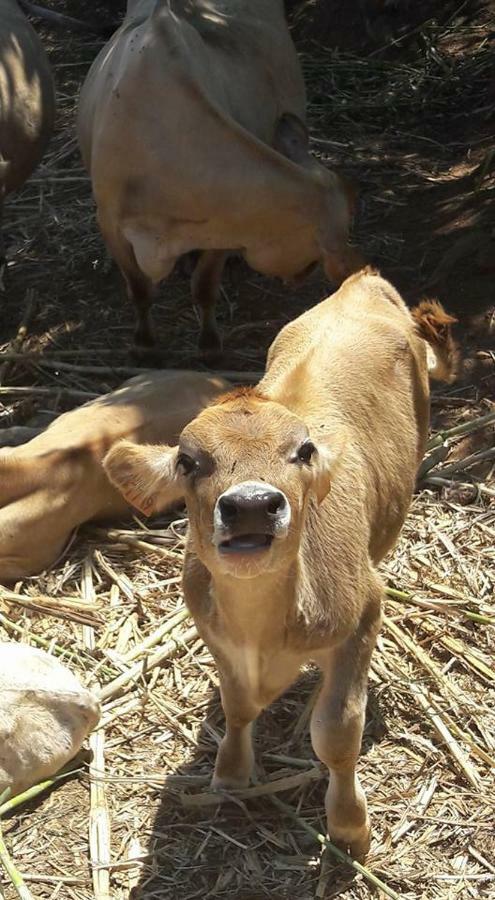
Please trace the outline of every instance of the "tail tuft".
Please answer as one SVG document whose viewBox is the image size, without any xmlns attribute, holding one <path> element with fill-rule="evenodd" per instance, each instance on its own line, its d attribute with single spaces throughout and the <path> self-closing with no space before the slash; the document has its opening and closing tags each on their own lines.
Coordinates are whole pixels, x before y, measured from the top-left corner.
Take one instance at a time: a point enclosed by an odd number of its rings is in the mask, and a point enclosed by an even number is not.
<svg viewBox="0 0 495 900">
<path fill-rule="evenodd" d="M 411 311 L 419 334 L 427 343 L 429 376 L 436 380 L 452 383 L 457 377 L 460 361 L 460 352 L 457 344 L 452 337 L 451 326 L 456 323 L 457 319 L 446 312 L 441 304 L 435 300 L 424 300 Z"/>
</svg>

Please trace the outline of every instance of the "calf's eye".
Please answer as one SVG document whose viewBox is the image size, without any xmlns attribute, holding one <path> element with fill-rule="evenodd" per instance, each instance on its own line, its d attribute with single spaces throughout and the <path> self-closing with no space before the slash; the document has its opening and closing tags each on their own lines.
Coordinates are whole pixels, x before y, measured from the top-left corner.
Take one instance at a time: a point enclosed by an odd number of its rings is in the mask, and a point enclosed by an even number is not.
<svg viewBox="0 0 495 900">
<path fill-rule="evenodd" d="M 297 452 L 297 461 L 308 464 L 311 461 L 312 457 L 316 451 L 316 448 L 312 441 L 306 440 L 299 448 Z"/>
</svg>

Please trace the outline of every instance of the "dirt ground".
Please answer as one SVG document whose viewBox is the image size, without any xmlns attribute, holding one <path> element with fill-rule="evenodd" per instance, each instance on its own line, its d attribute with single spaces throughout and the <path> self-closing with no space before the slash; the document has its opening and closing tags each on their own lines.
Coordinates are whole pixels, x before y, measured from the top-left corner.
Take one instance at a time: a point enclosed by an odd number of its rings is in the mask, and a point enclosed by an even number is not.
<svg viewBox="0 0 495 900">
<path fill-rule="evenodd" d="M 44 641 L 107 691 L 100 735 L 105 741 L 104 801 L 110 814 L 111 839 L 101 853 L 88 846 L 88 822 L 95 813 L 94 782 L 85 771 L 4 822 L 7 843 L 35 898 L 136 898 L 271 900 L 372 896 L 365 879 L 330 863 L 320 866 L 318 848 L 305 825 L 322 830 L 324 779 L 313 759 L 306 728 L 317 676 L 311 671 L 263 716 L 258 731 L 261 781 L 292 777 L 291 790 L 277 794 L 300 818 L 294 823 L 264 795 L 222 806 L 193 799 L 207 784 L 222 726 L 215 669 L 202 643 L 187 634 L 189 620 L 174 628 L 174 646 L 165 665 L 141 672 L 121 692 L 110 688 L 118 674 L 130 669 L 134 647 L 181 611 L 180 576 L 185 522 L 179 518 L 111 533 L 86 529 L 54 571 L 20 585 L 19 591 L 63 604 L 63 597 L 78 598 L 91 624 L 19 609 L 0 596 L 0 637 Z M 308 86 L 309 117 L 315 154 L 359 181 L 363 198 L 354 236 L 367 257 L 413 302 L 426 294 L 435 295 L 460 319 L 456 331 L 466 362 L 458 385 L 434 394 L 432 428 L 449 427 L 495 410 L 495 8 L 489 2 L 377 2 L 366 4 L 336 0 L 290 3 Z M 401 897 L 411 900 L 495 897 L 495 848 L 493 840 L 493 593 L 495 584 L 493 475 L 485 464 L 475 479 L 487 490 L 466 498 L 459 489 L 430 484 L 418 492 L 399 547 L 383 568 L 390 586 L 404 593 L 388 600 L 386 626 L 373 665 L 368 716 L 361 765 L 376 833 L 368 866 Z M 4 227 L 8 261 L 0 302 L 0 350 L 43 351 L 1 367 L 0 427 L 44 420 L 88 397 L 117 386 L 136 364 L 129 353 L 134 318 L 97 230 L 89 181 L 81 165 L 74 133 L 74 113 L 80 84 L 102 43 L 97 37 L 39 26 L 57 79 L 58 125 L 46 158 L 22 191 L 7 202 Z M 295 292 L 243 268 L 226 279 L 219 314 L 225 340 L 224 371 L 261 372 L 267 348 L 280 327 L 329 292 L 318 274 Z M 162 289 L 154 307 L 164 366 L 202 368 L 196 352 L 197 323 L 185 275 L 177 271 Z M 492 430 L 457 444 L 452 459 L 494 444 Z M 52 0 L 51 7 L 86 20 L 90 5 L 78 0 Z M 119 4 L 91 4 L 91 14 L 108 23 Z M 132 547 L 133 535 L 149 546 L 146 554 Z M 27 327 L 22 343 L 15 343 L 20 325 Z M 7 900 L 15 896 L 11 885 L 3 885 Z M 459 742 L 461 763 L 450 749 Z M 449 731 L 438 734 L 438 719 Z"/>
</svg>

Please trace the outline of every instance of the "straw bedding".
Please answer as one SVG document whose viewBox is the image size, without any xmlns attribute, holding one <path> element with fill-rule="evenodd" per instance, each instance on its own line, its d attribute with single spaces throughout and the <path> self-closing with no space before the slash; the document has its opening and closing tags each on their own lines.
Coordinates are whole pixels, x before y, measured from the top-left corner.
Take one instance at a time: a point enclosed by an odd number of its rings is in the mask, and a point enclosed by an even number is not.
<svg viewBox="0 0 495 900">
<path fill-rule="evenodd" d="M 186 520 L 178 516 L 105 528 L 85 527 L 53 570 L 0 593 L 0 639 L 24 640 L 55 652 L 101 695 L 104 715 L 88 749 L 53 788 L 1 817 L 5 846 L 15 870 L 0 889 L 11 900 L 17 872 L 34 898 L 235 898 L 239 900 L 307 900 L 314 897 L 366 898 L 373 890 L 366 873 L 355 871 L 321 848 L 325 774 L 313 756 L 307 726 L 319 676 L 311 669 L 261 717 L 257 730 L 258 784 L 222 805 L 207 788 L 223 725 L 216 670 L 183 607 L 180 582 Z M 382 567 L 389 588 L 385 623 L 372 663 L 367 722 L 359 768 L 370 806 L 375 836 L 366 866 L 385 885 L 377 895 L 410 898 L 495 897 L 494 795 L 495 738 L 494 593 L 495 574 L 494 381 L 489 283 L 472 253 L 441 281 L 440 295 L 460 312 L 467 365 L 464 379 L 434 395 L 432 440 L 412 507 L 398 546 Z M 473 91 L 480 109 L 491 74 L 486 20 L 425 25 L 419 43 L 402 56 L 361 55 L 314 47 L 305 57 L 316 152 L 355 173 L 367 186 L 368 198 L 360 229 L 365 247 L 411 298 L 431 275 L 452 238 L 441 216 L 447 212 L 458 239 L 467 223 L 465 198 L 473 202 L 470 222 L 484 234 L 494 207 L 486 118 L 475 110 Z M 58 82 L 59 130 L 43 165 L 5 211 L 10 263 L 5 278 L 2 358 L 0 362 L 0 425 L 47 421 L 56 413 L 118 385 L 135 368 L 126 351 L 132 320 L 97 232 L 89 185 L 76 152 L 72 122 L 77 88 L 98 47 L 89 38 L 45 32 Z M 324 294 L 324 286 L 316 279 L 296 295 L 249 272 L 231 272 L 220 311 L 227 345 L 225 365 L 235 380 L 252 379 L 262 370 L 266 348 L 280 326 Z M 157 318 L 167 366 L 197 366 L 194 343 L 196 327 L 185 279 L 177 273 L 157 303 Z M 469 283 L 474 300 L 486 299 L 476 319 L 466 300 Z M 57 5 L 82 16 L 83 4 Z M 454 115 L 463 109 L 472 115 L 456 125 Z"/>
</svg>

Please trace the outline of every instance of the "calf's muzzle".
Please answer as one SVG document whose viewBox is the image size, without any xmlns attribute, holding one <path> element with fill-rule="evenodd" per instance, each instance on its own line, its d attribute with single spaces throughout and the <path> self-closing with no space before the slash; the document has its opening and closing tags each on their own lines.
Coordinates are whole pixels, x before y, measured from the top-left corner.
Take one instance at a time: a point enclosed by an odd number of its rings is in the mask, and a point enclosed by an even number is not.
<svg viewBox="0 0 495 900">
<path fill-rule="evenodd" d="M 269 548 L 276 537 L 281 538 L 287 534 L 291 516 L 290 505 L 284 493 L 271 485 L 263 482 L 247 481 L 230 488 L 219 496 L 215 508 L 214 517 L 215 541 L 221 553 L 246 553 L 260 551 Z"/>
</svg>

